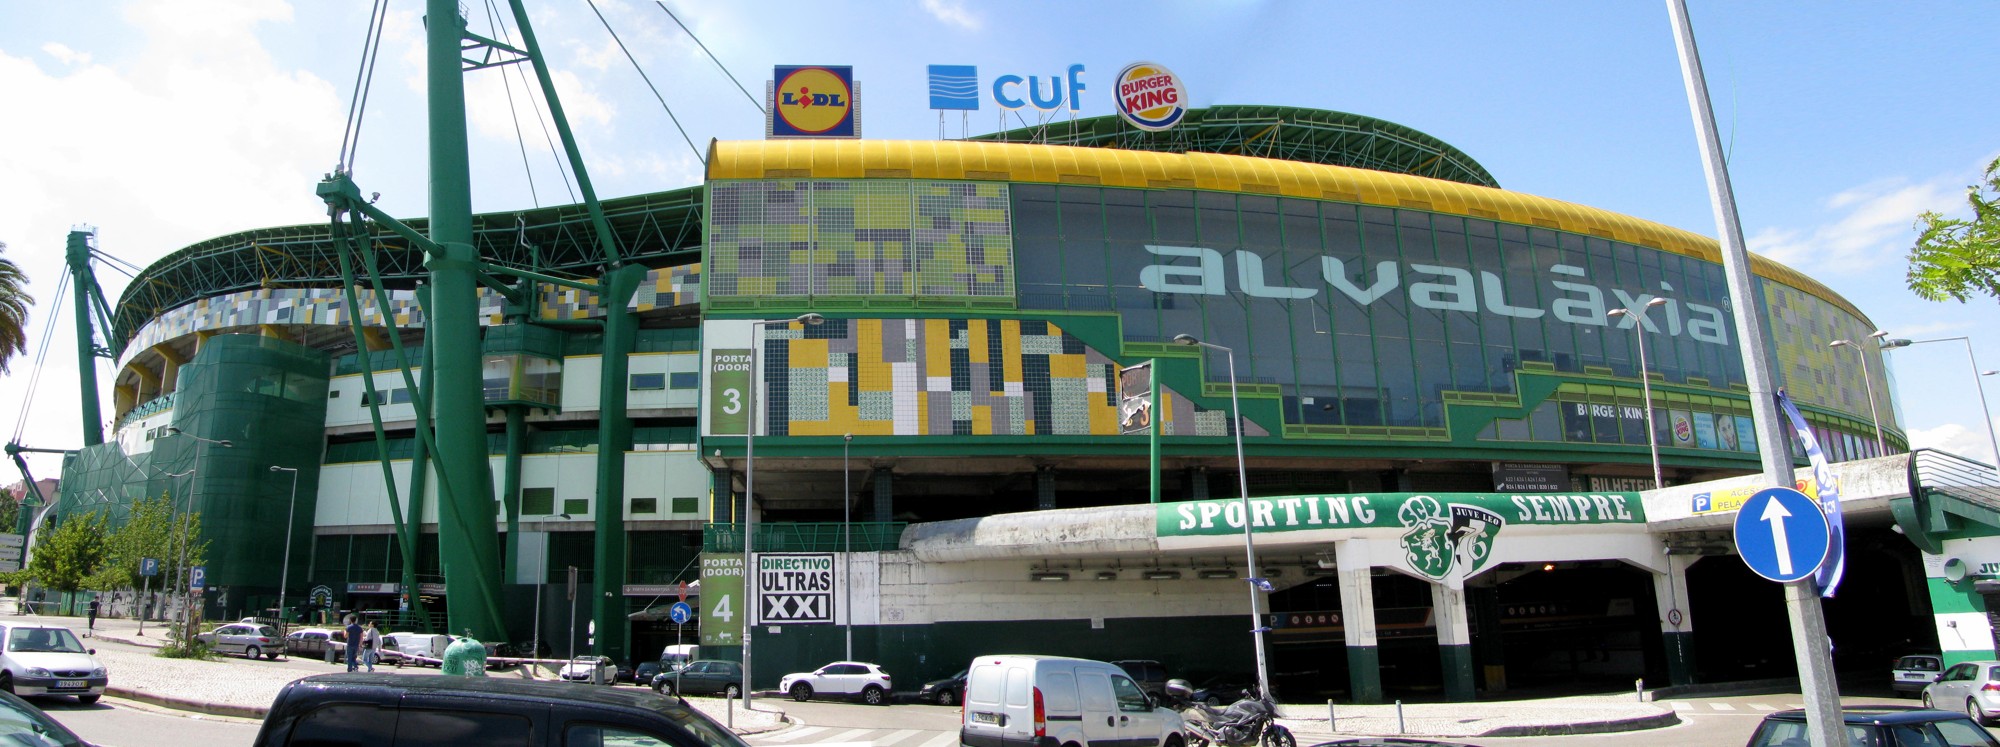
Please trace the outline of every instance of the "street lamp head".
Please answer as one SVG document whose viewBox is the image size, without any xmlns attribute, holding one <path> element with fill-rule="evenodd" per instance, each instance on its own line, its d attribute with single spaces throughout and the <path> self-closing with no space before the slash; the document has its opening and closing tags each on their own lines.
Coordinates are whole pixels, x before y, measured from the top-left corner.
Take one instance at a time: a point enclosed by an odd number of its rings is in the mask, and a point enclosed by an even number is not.
<svg viewBox="0 0 2000 747">
<path fill-rule="evenodd" d="M 169 434 L 179 435 L 183 432 L 178 427 L 172 426 L 168 426 L 166 430 Z"/>
<path fill-rule="evenodd" d="M 2000 374 L 2000 370 L 1989 370 L 1980 372 L 1980 375 L 1987 376 L 1996 374 Z"/>
<path fill-rule="evenodd" d="M 219 446 L 227 448 L 233 448 L 234 445 L 232 441 L 225 439 L 214 442 Z"/>
<path fill-rule="evenodd" d="M 795 320 L 809 326 L 815 326 L 822 323 L 826 320 L 821 314 L 815 313 L 804 313 Z"/>
<path fill-rule="evenodd" d="M 1869 337 L 1878 339 L 1886 337 L 1888 333 L 1884 330 L 1877 330 L 1869 335 Z"/>
<path fill-rule="evenodd" d="M 1880 347 L 1884 349 L 1889 349 L 1906 347 L 1912 344 L 1913 340 L 1897 338 L 1899 339 L 1885 339 L 1880 342 Z"/>
<path fill-rule="evenodd" d="M 1834 340 L 1829 343 L 1829 347 L 1834 347 L 1853 346 L 1854 342 L 1844 339 Z"/>
<path fill-rule="evenodd" d="M 273 465 L 269 468 L 271 472 L 298 472 L 297 468 L 293 468 Z"/>
<path fill-rule="evenodd" d="M 1173 343 L 1190 346 L 1200 345 L 1200 341 L 1196 338 L 1187 334 L 1180 334 L 1172 338 Z"/>
<path fill-rule="evenodd" d="M 1656 307 L 1665 305 L 1667 303 L 1667 299 L 1663 298 L 1654 298 L 1645 304 L 1646 307 Z"/>
<path fill-rule="evenodd" d="M 853 437 L 851 433 L 843 434 L 843 442 L 851 442 L 852 438 Z"/>
<path fill-rule="evenodd" d="M 1627 316 L 1629 313 L 1629 309 L 1619 308 L 1617 309 L 1613 309 L 1606 312 L 1607 317 L 1612 317 L 1614 318 Z"/>
</svg>

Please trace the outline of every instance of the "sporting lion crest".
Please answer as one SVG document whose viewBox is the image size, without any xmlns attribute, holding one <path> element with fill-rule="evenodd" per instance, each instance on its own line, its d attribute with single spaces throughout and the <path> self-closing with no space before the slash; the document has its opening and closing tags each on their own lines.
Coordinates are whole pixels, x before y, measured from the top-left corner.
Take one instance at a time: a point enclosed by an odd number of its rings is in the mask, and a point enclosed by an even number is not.
<svg viewBox="0 0 2000 747">
<path fill-rule="evenodd" d="M 1412 568 L 1430 578 L 1441 580 L 1455 573 L 1461 578 L 1469 577 L 1484 567 L 1490 559 L 1497 534 L 1506 522 L 1500 515 L 1480 507 L 1459 504 L 1443 505 L 1431 496 L 1419 495 L 1408 499 L 1398 511 L 1398 519 L 1406 530 L 1402 538 L 1407 560 Z"/>
</svg>

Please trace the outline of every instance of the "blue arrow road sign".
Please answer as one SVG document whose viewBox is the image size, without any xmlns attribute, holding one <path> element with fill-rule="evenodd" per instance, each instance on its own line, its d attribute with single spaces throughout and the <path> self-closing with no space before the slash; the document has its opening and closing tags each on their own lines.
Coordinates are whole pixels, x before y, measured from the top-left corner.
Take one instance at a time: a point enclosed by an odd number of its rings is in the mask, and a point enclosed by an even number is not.
<svg viewBox="0 0 2000 747">
<path fill-rule="evenodd" d="M 198 591 L 204 588 L 205 584 L 205 566 L 199 565 L 189 567 L 190 577 L 190 585 L 192 589 Z"/>
<path fill-rule="evenodd" d="M 1800 492 L 1789 488 L 1769 488 L 1756 493 L 1742 505 L 1737 514 L 1734 527 L 1735 540 L 1738 553 L 1753 572 L 1767 579 L 1780 582 L 1790 582 L 1811 576 L 1825 560 L 1830 546 L 1831 532 L 1825 515 L 1817 503 Z"/>
<path fill-rule="evenodd" d="M 684 624 L 691 620 L 693 613 L 691 606 L 684 602 L 678 602 L 670 607 L 670 620 L 676 624 Z"/>
<path fill-rule="evenodd" d="M 141 575 L 145 577 L 152 577 L 158 575 L 159 567 L 159 560 L 155 558 L 142 558 L 141 569 Z"/>
</svg>

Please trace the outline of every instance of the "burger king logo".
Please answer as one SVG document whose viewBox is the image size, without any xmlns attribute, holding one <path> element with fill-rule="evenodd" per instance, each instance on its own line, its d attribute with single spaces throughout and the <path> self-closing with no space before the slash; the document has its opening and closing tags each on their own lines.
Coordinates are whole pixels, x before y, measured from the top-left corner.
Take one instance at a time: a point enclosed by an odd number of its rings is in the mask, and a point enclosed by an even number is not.
<svg viewBox="0 0 2000 747">
<path fill-rule="evenodd" d="M 769 136 L 774 137 L 856 137 L 855 96 L 851 66 L 779 66 L 774 69 Z"/>
<path fill-rule="evenodd" d="M 1149 62 L 1139 62 L 1126 66 L 1115 79 L 1117 106 L 1120 116 L 1136 127 L 1150 131 L 1166 130 L 1179 123 L 1188 110 L 1186 90 L 1180 78 L 1162 65 Z"/>
</svg>

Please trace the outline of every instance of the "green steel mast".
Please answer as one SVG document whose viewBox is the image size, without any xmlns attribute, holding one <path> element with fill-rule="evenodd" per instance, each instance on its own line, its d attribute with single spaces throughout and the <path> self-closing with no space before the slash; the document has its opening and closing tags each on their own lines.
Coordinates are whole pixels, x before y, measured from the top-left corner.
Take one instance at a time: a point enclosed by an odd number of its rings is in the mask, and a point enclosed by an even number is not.
<svg viewBox="0 0 2000 747">
<path fill-rule="evenodd" d="M 93 296 L 101 298 L 90 264 L 91 249 L 89 244 L 90 232 L 72 229 L 67 236 L 66 262 L 72 277 L 77 339 L 78 369 L 81 395 L 83 445 L 87 447 L 103 444 L 104 421 L 101 415 L 98 384 L 96 378 L 96 360 L 102 353 L 96 343 L 91 320 Z"/>
</svg>

